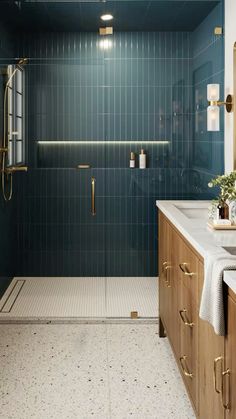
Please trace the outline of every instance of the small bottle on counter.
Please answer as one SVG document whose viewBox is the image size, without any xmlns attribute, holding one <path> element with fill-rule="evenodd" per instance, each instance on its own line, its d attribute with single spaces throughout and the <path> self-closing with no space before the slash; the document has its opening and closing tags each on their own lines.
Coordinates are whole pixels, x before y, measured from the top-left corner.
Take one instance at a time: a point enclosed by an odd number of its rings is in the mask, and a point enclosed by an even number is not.
<svg viewBox="0 0 236 419">
<path fill-rule="evenodd" d="M 229 207 L 227 203 L 222 201 L 220 201 L 217 207 L 217 211 L 218 215 L 217 217 L 219 220 L 228 219 L 229 219 Z"/>
<path fill-rule="evenodd" d="M 141 152 L 139 156 L 139 168 L 141 169 L 145 169 L 146 167 L 146 155 L 143 148 L 142 150 L 141 148 Z"/>
<path fill-rule="evenodd" d="M 135 168 L 135 153 L 133 152 L 131 152 L 130 157 L 130 168 Z"/>
</svg>

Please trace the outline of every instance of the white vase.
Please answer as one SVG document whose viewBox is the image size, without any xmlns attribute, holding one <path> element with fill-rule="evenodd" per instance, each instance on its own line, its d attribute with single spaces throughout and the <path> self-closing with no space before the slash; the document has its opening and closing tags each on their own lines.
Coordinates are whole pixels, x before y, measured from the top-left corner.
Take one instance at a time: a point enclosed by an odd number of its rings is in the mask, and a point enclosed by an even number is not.
<svg viewBox="0 0 236 419">
<path fill-rule="evenodd" d="M 229 209 L 229 220 L 233 223 L 231 224 L 236 224 L 236 201 L 232 201 L 228 203 Z"/>
</svg>

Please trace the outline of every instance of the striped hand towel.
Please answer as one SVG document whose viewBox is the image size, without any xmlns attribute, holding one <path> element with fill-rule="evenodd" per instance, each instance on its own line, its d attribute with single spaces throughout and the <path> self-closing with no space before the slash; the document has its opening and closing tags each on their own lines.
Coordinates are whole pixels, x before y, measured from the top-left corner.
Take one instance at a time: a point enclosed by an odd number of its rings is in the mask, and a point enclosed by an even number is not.
<svg viewBox="0 0 236 419">
<path fill-rule="evenodd" d="M 225 323 L 223 293 L 223 275 L 225 270 L 236 270 L 236 256 L 231 256 L 225 251 L 221 247 L 217 252 L 209 254 L 205 258 L 205 265 L 204 282 L 200 306 L 200 310 L 199 314 L 201 319 L 208 321 L 213 327 L 216 334 L 221 336 L 225 335 Z"/>
</svg>

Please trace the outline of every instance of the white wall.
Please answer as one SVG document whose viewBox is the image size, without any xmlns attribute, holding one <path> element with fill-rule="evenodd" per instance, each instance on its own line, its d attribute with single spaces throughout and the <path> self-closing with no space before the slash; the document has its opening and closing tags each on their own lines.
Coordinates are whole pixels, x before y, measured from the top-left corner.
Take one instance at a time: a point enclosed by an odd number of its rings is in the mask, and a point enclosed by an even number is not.
<svg viewBox="0 0 236 419">
<path fill-rule="evenodd" d="M 225 98 L 229 93 L 233 94 L 234 83 L 233 82 L 233 52 L 234 44 L 236 41 L 236 0 L 225 0 Z M 234 130 L 234 118 L 236 122 L 236 106 L 234 106 L 234 113 L 229 114 L 225 111 L 225 169 L 226 173 L 232 171 L 234 168 L 234 154 L 233 150 L 235 146 L 234 142 L 236 141 Z M 236 69 L 234 69 L 235 75 L 236 78 Z"/>
</svg>

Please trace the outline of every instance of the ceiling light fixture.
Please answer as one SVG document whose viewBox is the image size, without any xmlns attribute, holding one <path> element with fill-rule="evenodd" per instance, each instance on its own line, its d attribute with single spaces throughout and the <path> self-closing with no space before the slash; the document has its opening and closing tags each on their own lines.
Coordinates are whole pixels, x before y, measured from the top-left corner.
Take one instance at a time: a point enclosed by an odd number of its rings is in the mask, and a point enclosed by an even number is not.
<svg viewBox="0 0 236 419">
<path fill-rule="evenodd" d="M 105 14 L 101 16 L 101 20 L 105 21 L 109 21 L 113 19 L 113 16 L 110 14 Z"/>
</svg>

